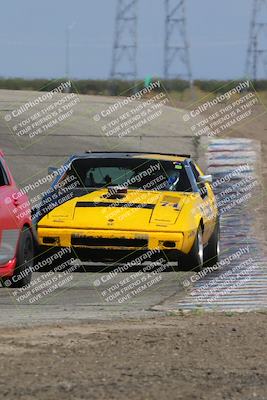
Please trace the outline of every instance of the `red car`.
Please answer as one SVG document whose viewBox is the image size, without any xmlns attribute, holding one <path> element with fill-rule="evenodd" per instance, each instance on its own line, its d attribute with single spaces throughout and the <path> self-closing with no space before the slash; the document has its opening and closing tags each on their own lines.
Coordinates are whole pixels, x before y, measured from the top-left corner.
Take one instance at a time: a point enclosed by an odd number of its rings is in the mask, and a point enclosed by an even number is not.
<svg viewBox="0 0 267 400">
<path fill-rule="evenodd" d="M 4 287 L 22 287 L 30 283 L 31 279 L 34 254 L 35 233 L 34 233 L 31 222 L 31 213 L 29 199 L 23 192 L 18 189 L 4 159 L 3 153 L 0 149 L 0 281 Z"/>
</svg>

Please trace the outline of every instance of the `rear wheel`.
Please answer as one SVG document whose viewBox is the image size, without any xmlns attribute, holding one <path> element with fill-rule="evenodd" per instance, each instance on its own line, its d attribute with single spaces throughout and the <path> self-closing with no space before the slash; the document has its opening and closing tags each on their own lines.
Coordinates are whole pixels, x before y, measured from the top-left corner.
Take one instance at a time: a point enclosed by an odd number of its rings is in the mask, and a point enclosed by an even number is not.
<svg viewBox="0 0 267 400">
<path fill-rule="evenodd" d="M 34 245 L 32 235 L 30 229 L 25 226 L 22 230 L 19 241 L 17 253 L 17 262 L 15 270 L 13 276 L 9 277 L 3 278 L 3 286 L 13 288 L 19 288 L 23 287 L 27 285 L 31 282 L 32 274 L 32 268 L 34 264 Z"/>
</svg>

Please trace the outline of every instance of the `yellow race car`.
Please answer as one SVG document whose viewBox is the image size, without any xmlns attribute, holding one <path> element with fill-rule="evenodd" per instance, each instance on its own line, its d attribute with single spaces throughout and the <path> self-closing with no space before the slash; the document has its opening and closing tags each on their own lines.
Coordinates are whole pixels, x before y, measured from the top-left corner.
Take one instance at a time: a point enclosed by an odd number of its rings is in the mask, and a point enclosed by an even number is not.
<svg viewBox="0 0 267 400">
<path fill-rule="evenodd" d="M 200 270 L 203 266 L 217 263 L 219 255 L 219 220 L 215 197 L 211 187 L 212 177 L 204 174 L 188 155 L 130 152 L 88 152 L 72 156 L 61 169 L 50 168 L 49 171 L 55 178 L 50 188 L 43 197 L 39 207 L 34 212 L 40 247 L 40 254 L 51 254 L 45 250 L 55 251 L 64 248 L 69 248 L 76 257 L 84 261 L 119 262 L 140 253 L 156 250 L 163 253 L 168 261 L 174 261 L 182 268 Z"/>
</svg>

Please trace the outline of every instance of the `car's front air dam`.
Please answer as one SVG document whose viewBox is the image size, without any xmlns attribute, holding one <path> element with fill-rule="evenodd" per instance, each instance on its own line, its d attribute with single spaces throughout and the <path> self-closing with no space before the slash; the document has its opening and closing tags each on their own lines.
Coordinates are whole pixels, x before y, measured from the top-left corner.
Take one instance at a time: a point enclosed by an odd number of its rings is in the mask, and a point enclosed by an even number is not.
<svg viewBox="0 0 267 400">
<path fill-rule="evenodd" d="M 40 227 L 38 229 L 39 241 L 40 245 L 51 246 L 97 249 L 126 250 L 144 249 L 152 250 L 156 249 L 163 250 L 182 250 L 184 238 L 183 233 L 167 232 L 146 232 L 106 230 L 95 230 L 52 228 Z"/>
</svg>

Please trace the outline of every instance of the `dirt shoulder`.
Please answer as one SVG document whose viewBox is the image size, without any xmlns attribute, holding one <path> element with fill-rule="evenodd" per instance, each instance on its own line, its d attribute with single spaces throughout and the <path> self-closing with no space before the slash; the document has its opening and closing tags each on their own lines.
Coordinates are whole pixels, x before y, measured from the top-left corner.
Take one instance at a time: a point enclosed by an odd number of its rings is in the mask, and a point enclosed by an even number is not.
<svg viewBox="0 0 267 400">
<path fill-rule="evenodd" d="M 249 314 L 213 314 L 174 316 L 157 319 L 96 323 L 34 327 L 14 330 L 10 328 L 0 330 L 0 384 L 1 398 L 14 400 L 19 399 L 27 400 L 38 399 L 53 400 L 62 398 L 67 399 L 172 399 L 239 400 L 266 399 L 267 387 L 267 340 L 266 336 L 267 313 L 251 313 Z"/>
</svg>

